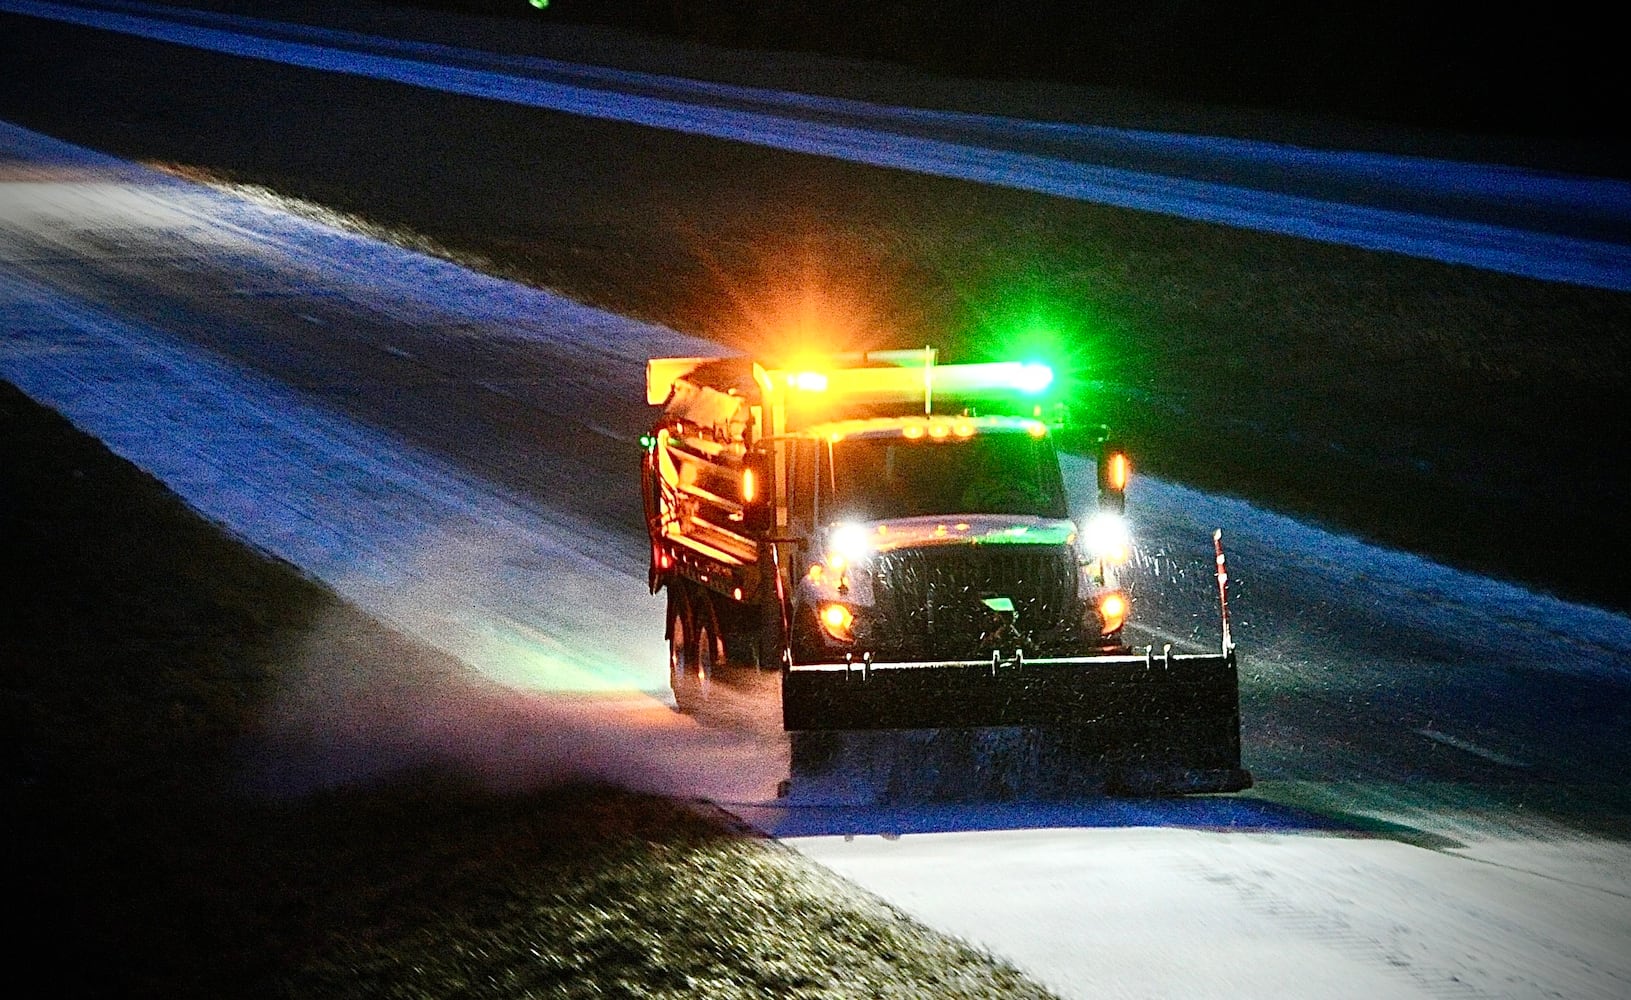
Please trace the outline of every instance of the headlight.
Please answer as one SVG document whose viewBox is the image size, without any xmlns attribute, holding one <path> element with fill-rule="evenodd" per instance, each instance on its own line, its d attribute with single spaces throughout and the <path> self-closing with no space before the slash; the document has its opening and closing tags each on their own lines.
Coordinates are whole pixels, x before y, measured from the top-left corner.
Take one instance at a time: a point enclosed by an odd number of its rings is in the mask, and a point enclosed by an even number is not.
<svg viewBox="0 0 1631 1000">
<path fill-rule="evenodd" d="M 1132 546 L 1130 530 L 1124 517 L 1110 512 L 1101 512 L 1094 515 L 1087 523 L 1083 532 L 1083 544 L 1088 554 L 1094 558 L 1102 558 L 1108 562 L 1117 564 L 1124 563 L 1130 558 Z"/>
<path fill-rule="evenodd" d="M 864 558 L 871 550 L 868 534 L 864 528 L 855 524 L 845 524 L 834 528 L 828 539 L 826 563 L 832 570 L 842 570 Z"/>
</svg>

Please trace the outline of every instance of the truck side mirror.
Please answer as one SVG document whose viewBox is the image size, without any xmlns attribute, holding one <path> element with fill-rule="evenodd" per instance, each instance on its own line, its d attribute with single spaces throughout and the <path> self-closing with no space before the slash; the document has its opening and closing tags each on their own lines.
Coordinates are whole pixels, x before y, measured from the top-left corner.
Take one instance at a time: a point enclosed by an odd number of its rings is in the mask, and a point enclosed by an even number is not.
<svg viewBox="0 0 1631 1000">
<path fill-rule="evenodd" d="M 766 531 L 774 523 L 774 492 L 773 465 L 769 452 L 755 449 L 748 452 L 744 459 L 744 467 L 742 475 L 742 501 L 744 526 L 753 531 Z"/>
</svg>

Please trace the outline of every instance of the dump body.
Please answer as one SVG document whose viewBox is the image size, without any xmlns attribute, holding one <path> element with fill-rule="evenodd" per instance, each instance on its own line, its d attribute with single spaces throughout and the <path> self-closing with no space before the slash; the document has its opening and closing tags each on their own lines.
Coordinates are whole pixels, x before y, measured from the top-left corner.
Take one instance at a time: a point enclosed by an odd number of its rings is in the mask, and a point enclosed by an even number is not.
<svg viewBox="0 0 1631 1000">
<path fill-rule="evenodd" d="M 1125 458 L 1111 449 L 1102 455 L 1098 504 L 1082 518 L 1071 518 L 1043 392 L 1048 383 L 1034 365 L 941 365 L 894 356 L 820 370 L 772 369 L 745 358 L 655 360 L 648 368 L 648 402 L 664 409 L 647 442 L 643 481 L 651 543 L 651 587 L 667 593 L 671 678 L 682 711 L 705 707 L 712 682 L 733 667 L 781 672 L 782 725 L 793 733 L 1044 726 L 1103 757 L 1127 751 L 1162 761 L 1155 771 L 1225 775 L 1186 784 L 1213 791 L 1240 787 L 1237 682 L 1232 650 L 1209 656 L 1138 656 L 1122 640 L 1128 605 L 1118 576 L 1131 548 L 1122 517 Z"/>
</svg>

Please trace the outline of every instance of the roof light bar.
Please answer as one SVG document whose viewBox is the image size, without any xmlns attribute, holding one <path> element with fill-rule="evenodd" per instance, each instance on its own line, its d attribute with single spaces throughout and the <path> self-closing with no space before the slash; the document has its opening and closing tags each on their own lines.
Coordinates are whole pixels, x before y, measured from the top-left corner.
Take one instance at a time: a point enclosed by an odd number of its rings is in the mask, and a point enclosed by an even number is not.
<svg viewBox="0 0 1631 1000">
<path fill-rule="evenodd" d="M 1053 370 L 1045 364 L 1013 362 L 990 362 L 984 363 L 926 365 L 914 368 L 892 367 L 833 368 L 825 371 L 805 370 L 772 373 L 775 381 L 792 389 L 813 393 L 825 392 L 861 401 L 896 402 L 932 398 L 1005 395 L 1035 396 L 1045 392 L 1054 382 Z"/>
</svg>

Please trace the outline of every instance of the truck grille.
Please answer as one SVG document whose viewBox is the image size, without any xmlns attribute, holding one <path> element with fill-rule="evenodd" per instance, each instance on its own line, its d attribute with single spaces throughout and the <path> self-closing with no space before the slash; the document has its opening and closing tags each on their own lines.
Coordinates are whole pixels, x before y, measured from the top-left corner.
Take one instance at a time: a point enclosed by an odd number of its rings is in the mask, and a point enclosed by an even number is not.
<svg viewBox="0 0 1631 1000">
<path fill-rule="evenodd" d="M 1065 546 L 994 545 L 990 546 L 944 546 L 897 550 L 877 555 L 874 564 L 874 619 L 870 643 L 881 655 L 915 659 L 983 659 L 995 648 L 1006 654 L 1021 645 L 1029 655 L 1045 655 L 1069 648 L 1077 638 L 1076 567 L 1073 552 Z M 1001 617 L 981 601 L 995 597 L 1008 597 L 1017 613 Z M 1017 633 L 998 634 L 1011 616 Z"/>
</svg>

